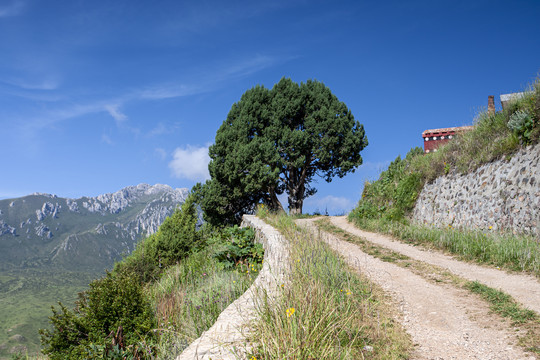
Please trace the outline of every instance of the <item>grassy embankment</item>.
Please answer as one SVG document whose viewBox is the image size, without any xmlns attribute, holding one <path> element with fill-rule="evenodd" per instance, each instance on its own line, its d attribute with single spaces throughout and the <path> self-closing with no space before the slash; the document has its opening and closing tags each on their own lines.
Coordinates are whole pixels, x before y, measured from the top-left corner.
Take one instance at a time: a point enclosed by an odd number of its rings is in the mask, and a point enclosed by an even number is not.
<svg viewBox="0 0 540 360">
<path fill-rule="evenodd" d="M 141 241 L 134 252 L 117 264 L 114 269 L 103 278 L 92 281 L 88 289 L 80 295 L 75 308 L 71 310 L 63 306 L 53 311 L 50 328 L 42 331 L 43 352 L 51 359 L 100 359 L 105 358 L 164 359 L 175 358 L 188 345 L 212 325 L 223 310 L 248 288 L 258 273 L 263 256 L 262 246 L 253 242 L 254 230 L 235 227 L 220 229 L 206 227 L 196 230 L 197 220 L 193 198 L 189 197 L 185 204 L 163 223 L 158 232 Z"/>
<path fill-rule="evenodd" d="M 450 225 L 441 229 L 409 223 L 408 216 L 414 207 L 416 200 L 424 185 L 440 176 L 451 173 L 466 173 L 474 170 L 484 164 L 500 158 L 510 158 L 514 152 L 527 145 L 538 143 L 540 136 L 540 80 L 537 79 L 526 95 L 510 104 L 504 111 L 493 114 L 481 113 L 476 120 L 473 130 L 463 134 L 441 148 L 437 152 L 424 155 L 420 148 L 412 149 L 404 159 L 398 158 L 390 164 L 387 170 L 382 172 L 379 179 L 373 182 L 366 182 L 362 196 L 357 206 L 349 215 L 349 220 L 361 228 L 389 234 L 411 243 L 427 245 L 446 250 L 465 259 L 500 267 L 510 270 L 523 271 L 540 276 L 540 244 L 534 235 L 516 235 L 506 232 L 493 231 L 489 229 L 475 231 L 463 229 L 455 229 Z"/>
<path fill-rule="evenodd" d="M 292 218 L 283 214 L 274 215 L 260 209 L 258 215 L 281 232 L 291 245 L 290 254 L 290 271 L 287 283 L 283 284 L 280 297 L 273 301 L 263 298 L 262 305 L 258 310 L 259 318 L 250 339 L 256 345 L 252 355 L 257 359 L 398 359 L 407 358 L 412 346 L 411 340 L 398 323 L 394 321 L 393 310 L 387 303 L 383 291 L 354 271 L 318 237 L 303 229 L 296 227 Z"/>
<path fill-rule="evenodd" d="M 156 330 L 160 336 L 157 344 L 156 359 L 168 359 L 175 358 L 193 341 L 214 324 L 217 318 L 226 307 L 246 291 L 257 276 L 261 268 L 262 250 L 254 257 L 250 256 L 237 257 L 238 264 L 230 263 L 224 263 L 219 255 L 227 252 L 234 253 L 232 246 L 225 244 L 230 237 L 214 236 L 209 239 L 207 248 L 193 254 L 178 264 L 167 269 L 158 281 L 151 284 L 147 287 L 147 294 L 151 300 L 158 323 Z M 236 250 L 250 250 L 249 242 L 253 243 L 253 235 L 249 234 L 249 239 L 244 239 L 242 244 Z"/>
</svg>

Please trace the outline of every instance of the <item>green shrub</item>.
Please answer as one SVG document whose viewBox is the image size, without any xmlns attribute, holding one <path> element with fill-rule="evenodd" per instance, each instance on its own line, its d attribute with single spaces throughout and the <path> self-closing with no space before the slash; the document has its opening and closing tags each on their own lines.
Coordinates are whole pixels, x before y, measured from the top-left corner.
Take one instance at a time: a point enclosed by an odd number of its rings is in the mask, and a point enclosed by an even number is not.
<svg viewBox="0 0 540 360">
<path fill-rule="evenodd" d="M 258 243 L 254 243 L 254 230 L 250 228 L 240 228 L 236 226 L 226 228 L 217 236 L 212 240 L 220 244 L 217 251 L 215 252 L 214 257 L 224 264 L 227 268 L 231 268 L 239 264 L 256 263 L 262 263 L 264 252 L 262 244 Z"/>
<path fill-rule="evenodd" d="M 143 292 L 143 286 L 132 273 L 125 271 L 116 271 L 90 283 L 89 289 L 79 294 L 79 299 L 73 312 L 60 303 L 60 312 L 52 307 L 53 315 L 49 318 L 52 325 L 52 330 L 40 330 L 41 340 L 43 347 L 43 353 L 48 355 L 50 359 L 86 359 L 92 350 L 91 345 L 109 345 L 111 341 L 111 335 L 116 333 L 120 326 L 123 330 L 123 342 L 126 347 L 135 345 L 142 340 L 151 341 L 154 336 L 152 330 L 155 326 L 155 321 L 151 307 Z"/>
<path fill-rule="evenodd" d="M 533 128 L 534 123 L 532 117 L 527 111 L 519 110 L 511 115 L 508 123 L 508 127 L 521 138 L 524 143 L 531 143 L 531 135 Z"/>
</svg>

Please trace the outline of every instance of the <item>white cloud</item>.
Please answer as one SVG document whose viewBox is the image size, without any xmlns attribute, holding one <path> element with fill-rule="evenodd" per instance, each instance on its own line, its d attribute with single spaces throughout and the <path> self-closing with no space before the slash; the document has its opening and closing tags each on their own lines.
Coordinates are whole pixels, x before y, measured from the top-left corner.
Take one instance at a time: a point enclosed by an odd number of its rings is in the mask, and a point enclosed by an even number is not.
<svg viewBox="0 0 540 360">
<path fill-rule="evenodd" d="M 188 145 L 184 148 L 177 148 L 173 154 L 173 160 L 169 164 L 169 168 L 171 169 L 173 177 L 188 179 L 194 181 L 203 181 L 209 179 L 208 164 L 210 160 L 208 153 L 208 146 L 204 147 L 195 147 Z"/>
<path fill-rule="evenodd" d="M 330 213 L 343 212 L 347 212 L 353 208 L 355 203 L 351 199 L 344 197 L 338 197 L 330 195 L 321 198 L 315 197 L 305 199 L 305 205 L 314 208 L 318 208 L 319 212 L 323 212 L 326 210 Z"/>
<path fill-rule="evenodd" d="M 9 5 L 0 7 L 0 18 L 15 16 L 21 13 L 24 8 L 25 5 L 23 1 L 15 1 L 10 4 Z"/>
<path fill-rule="evenodd" d="M 120 123 L 126 120 L 127 118 L 127 116 L 121 112 L 120 113 L 119 106 L 119 105 L 115 104 L 117 105 L 106 105 L 105 108 L 110 115 L 118 122 L 116 123 Z"/>
</svg>

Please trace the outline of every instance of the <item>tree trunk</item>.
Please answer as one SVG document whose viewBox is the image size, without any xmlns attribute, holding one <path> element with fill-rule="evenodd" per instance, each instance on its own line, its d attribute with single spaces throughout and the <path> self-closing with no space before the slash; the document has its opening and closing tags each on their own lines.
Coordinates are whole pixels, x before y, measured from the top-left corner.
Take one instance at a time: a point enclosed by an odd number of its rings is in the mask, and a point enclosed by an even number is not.
<svg viewBox="0 0 540 360">
<path fill-rule="evenodd" d="M 272 211 L 284 211 L 283 207 L 276 194 L 274 188 L 271 188 L 269 191 L 269 206 Z"/>
<path fill-rule="evenodd" d="M 293 187 L 292 187 L 288 197 L 289 209 L 289 215 L 298 215 L 302 214 L 303 201 L 304 197 L 305 188 L 304 183 L 300 183 Z"/>
<path fill-rule="evenodd" d="M 292 215 L 298 215 L 302 214 L 302 212 L 303 200 L 297 201 L 293 203 L 289 200 L 289 214 Z"/>
</svg>

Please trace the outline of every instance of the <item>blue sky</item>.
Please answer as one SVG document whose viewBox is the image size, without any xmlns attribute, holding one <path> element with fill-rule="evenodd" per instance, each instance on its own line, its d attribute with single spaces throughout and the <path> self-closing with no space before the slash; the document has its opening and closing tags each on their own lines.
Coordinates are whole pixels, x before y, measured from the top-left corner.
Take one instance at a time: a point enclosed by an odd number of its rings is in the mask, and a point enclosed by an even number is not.
<svg viewBox="0 0 540 360">
<path fill-rule="evenodd" d="M 329 183 L 318 181 L 319 193 L 305 201 L 304 211 L 328 210 L 332 213 L 350 210 L 360 197 L 364 180 L 373 180 L 396 155 L 405 155 L 411 147 L 422 146 L 421 131 L 430 128 L 468 125 L 487 104 L 487 96 L 523 90 L 540 72 L 540 1 L 298 1 L 294 0 L 196 1 L 106 1 L 0 0 L 0 198 L 16 197 L 39 191 L 67 197 L 93 196 L 143 182 L 168 184 L 174 187 L 189 187 L 206 177 L 207 148 L 232 105 L 248 89 L 258 84 L 271 87 L 284 76 L 299 82 L 314 78 L 326 84 L 364 126 L 370 144 L 362 153 L 364 163 L 355 173 Z"/>
</svg>

